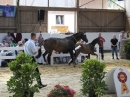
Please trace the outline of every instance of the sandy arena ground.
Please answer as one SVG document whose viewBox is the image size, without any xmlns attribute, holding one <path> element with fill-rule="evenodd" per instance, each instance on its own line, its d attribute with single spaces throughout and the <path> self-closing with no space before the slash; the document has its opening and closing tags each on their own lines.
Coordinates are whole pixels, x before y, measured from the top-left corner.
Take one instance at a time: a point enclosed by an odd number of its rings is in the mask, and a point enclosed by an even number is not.
<svg viewBox="0 0 130 97">
<path fill-rule="evenodd" d="M 41 74 L 42 81 L 44 84 L 48 84 L 48 86 L 44 88 L 40 89 L 40 93 L 36 93 L 34 97 L 47 97 L 47 95 L 53 87 L 57 84 L 62 84 L 67 85 L 74 89 L 76 92 L 75 97 L 82 97 L 80 93 L 81 85 L 80 80 L 81 74 L 81 70 L 82 72 L 81 67 L 79 63 L 75 69 L 72 65 L 70 66 L 69 66 L 66 64 L 55 64 L 54 66 L 42 65 L 39 66 L 40 71 L 42 75 Z M 105 71 L 108 71 L 113 68 L 120 67 L 126 68 L 130 73 L 130 67 L 127 65 L 130 64 L 130 61 L 126 60 L 121 60 L 123 59 L 118 60 L 114 60 L 111 58 L 111 54 L 109 53 L 105 53 L 105 58 L 104 62 L 107 64 L 107 68 L 106 66 Z M 0 68 L 0 97 L 9 97 L 10 94 L 9 94 L 7 90 L 6 81 L 10 80 L 9 79 L 12 74 L 9 69 L 8 67 L 6 68 Z M 91 58 L 95 58 L 97 57 L 93 57 Z"/>
</svg>

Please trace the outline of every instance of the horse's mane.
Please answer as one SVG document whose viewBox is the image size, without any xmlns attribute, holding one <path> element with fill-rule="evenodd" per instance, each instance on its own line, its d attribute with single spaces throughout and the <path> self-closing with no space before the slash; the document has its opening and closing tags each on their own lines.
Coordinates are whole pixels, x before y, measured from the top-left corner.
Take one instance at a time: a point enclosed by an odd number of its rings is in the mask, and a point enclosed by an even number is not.
<svg viewBox="0 0 130 97">
<path fill-rule="evenodd" d="M 99 39 L 100 38 L 96 38 L 90 43 L 93 44 L 97 43 L 97 42 Z"/>
<path fill-rule="evenodd" d="M 69 36 L 65 38 L 69 38 L 73 36 L 78 36 L 84 33 L 82 32 L 78 32 L 76 33 L 75 33 L 70 36 Z"/>
<path fill-rule="evenodd" d="M 73 36 L 77 36 L 84 33 L 85 32 L 78 32 L 72 35 Z"/>
</svg>

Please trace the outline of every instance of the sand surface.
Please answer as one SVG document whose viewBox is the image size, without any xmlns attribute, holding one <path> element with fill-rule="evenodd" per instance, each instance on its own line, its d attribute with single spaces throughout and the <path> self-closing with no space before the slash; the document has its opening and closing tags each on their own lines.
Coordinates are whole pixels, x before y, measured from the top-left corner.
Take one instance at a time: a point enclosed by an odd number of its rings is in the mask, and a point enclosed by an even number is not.
<svg viewBox="0 0 130 97">
<path fill-rule="evenodd" d="M 53 66 L 43 65 L 39 65 L 39 69 L 42 75 L 41 74 L 42 81 L 44 84 L 48 84 L 48 86 L 44 88 L 40 89 L 40 93 L 36 93 L 34 97 L 47 97 L 47 95 L 53 87 L 57 84 L 62 84 L 67 85 L 74 89 L 76 92 L 75 97 L 82 97 L 80 92 L 81 86 L 80 79 L 82 70 L 81 68 L 81 64 L 78 64 L 75 69 L 73 66 L 74 65 L 68 66 L 68 64 L 54 64 Z M 114 60 L 111 58 L 111 54 L 109 53 L 105 53 L 105 60 L 102 62 L 105 62 L 107 66 L 106 65 L 105 71 L 107 71 L 107 72 L 113 68 L 121 67 L 126 68 L 130 73 L 130 66 L 127 64 L 130 64 L 130 61 L 126 60 L 121 60 L 123 59 L 118 60 Z M 7 82 L 12 74 L 8 67 L 6 68 L 0 68 L 0 97 L 9 97 L 9 95 L 12 95 L 7 91 L 6 80 Z M 95 58 L 97 57 L 93 57 L 91 58 Z"/>
</svg>

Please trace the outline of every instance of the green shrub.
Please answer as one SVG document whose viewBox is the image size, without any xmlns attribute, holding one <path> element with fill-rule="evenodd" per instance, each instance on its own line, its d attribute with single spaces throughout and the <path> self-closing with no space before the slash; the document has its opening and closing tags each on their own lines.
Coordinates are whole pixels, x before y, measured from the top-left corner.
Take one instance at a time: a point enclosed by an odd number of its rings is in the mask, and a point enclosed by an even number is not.
<svg viewBox="0 0 130 97">
<path fill-rule="evenodd" d="M 81 80 L 82 84 L 82 88 L 81 91 L 84 96 L 86 96 L 88 93 L 89 97 L 93 97 L 104 96 L 102 95 L 106 94 L 108 87 L 107 89 L 107 85 L 106 85 L 104 80 L 106 72 L 104 72 L 105 64 L 106 63 L 101 63 L 97 60 L 92 59 L 90 60 L 85 60 L 83 64 L 82 65 L 82 70 L 83 68 Z"/>
<path fill-rule="evenodd" d="M 128 42 L 125 46 L 124 51 L 125 49 L 126 58 L 129 59 L 130 59 L 130 42 Z"/>
<path fill-rule="evenodd" d="M 20 53 L 16 58 L 17 59 L 13 61 L 8 64 L 8 65 L 10 69 L 13 73 L 13 77 L 12 75 L 9 81 L 7 81 L 7 83 L 8 91 L 13 94 L 12 97 L 33 97 L 33 95 L 35 92 L 39 92 L 38 85 L 39 84 L 34 84 L 34 82 L 36 79 L 40 74 L 35 71 L 36 67 L 37 67 L 37 63 L 36 62 L 32 62 L 32 58 L 31 56 L 24 53 Z"/>
</svg>

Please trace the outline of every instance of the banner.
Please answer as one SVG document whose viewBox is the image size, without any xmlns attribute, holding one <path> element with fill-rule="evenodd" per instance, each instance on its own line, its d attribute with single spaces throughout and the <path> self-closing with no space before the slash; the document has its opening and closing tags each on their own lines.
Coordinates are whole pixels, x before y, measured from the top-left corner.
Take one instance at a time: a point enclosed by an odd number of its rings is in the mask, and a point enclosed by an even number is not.
<svg viewBox="0 0 130 97">
<path fill-rule="evenodd" d="M 0 5 L 0 16 L 7 17 L 15 17 L 16 11 L 16 6 L 7 6 L 9 5 L 5 6 Z"/>
</svg>

